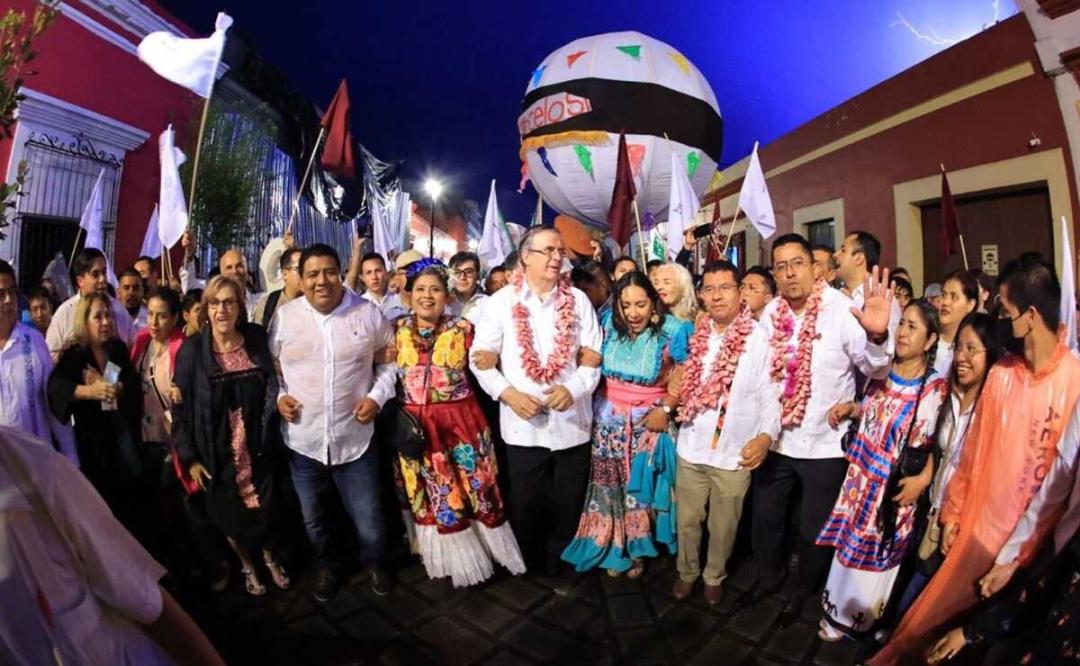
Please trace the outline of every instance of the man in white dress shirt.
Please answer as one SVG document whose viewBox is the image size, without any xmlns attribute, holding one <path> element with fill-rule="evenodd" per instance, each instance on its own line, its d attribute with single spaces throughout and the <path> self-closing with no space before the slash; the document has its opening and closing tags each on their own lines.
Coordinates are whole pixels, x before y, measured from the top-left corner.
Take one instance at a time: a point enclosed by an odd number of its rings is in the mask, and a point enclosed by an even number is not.
<svg viewBox="0 0 1080 666">
<path fill-rule="evenodd" d="M 46 335 L 46 340 L 49 351 L 55 360 L 70 340 L 74 325 L 75 311 L 82 296 L 96 292 L 107 293 L 107 270 L 105 256 L 99 249 L 85 248 L 76 255 L 71 267 L 75 278 L 77 293 L 59 306 L 53 317 Z M 134 340 L 132 319 L 118 299 L 109 298 L 118 337 L 129 346 Z"/>
<path fill-rule="evenodd" d="M 890 363 L 888 326 L 892 304 L 887 272 L 878 280 L 877 270 L 867 279 L 862 309 L 854 308 L 852 300 L 834 288 L 815 282 L 811 245 L 800 234 L 785 234 L 772 245 L 773 270 L 781 296 L 767 305 L 760 320 L 770 345 L 770 368 L 776 354 L 784 353 L 784 378 L 770 380 L 778 400 L 787 388 L 799 386 L 786 375 L 800 376 L 793 358 L 810 358 L 809 393 L 801 404 L 796 393 L 792 393 L 788 405 L 798 405 L 781 418 L 782 430 L 761 468 L 755 472 L 753 483 L 753 550 L 759 580 L 743 599 L 751 604 L 780 588 L 788 559 L 786 548 L 787 507 L 794 493 L 801 498 L 798 578 L 783 610 L 781 620 L 788 623 L 798 616 L 806 599 L 820 584 L 829 566 L 832 550 L 815 545 L 816 538 L 834 504 L 847 467 L 840 444 L 845 428 L 830 427 L 827 414 L 834 405 L 855 398 L 856 372 L 875 380 L 887 375 Z M 823 285 L 816 320 L 816 333 L 807 350 L 799 341 L 818 285 Z M 785 345 L 772 342 L 777 323 L 773 320 L 785 311 L 793 315 L 792 329 Z"/>
<path fill-rule="evenodd" d="M 292 451 L 290 466 L 309 538 L 314 547 L 318 565 L 313 593 L 319 601 L 329 601 L 338 587 L 324 495 L 335 488 L 358 532 L 362 563 L 370 569 L 372 591 L 380 596 L 390 593 L 390 578 L 383 568 L 385 529 L 380 497 L 377 449 L 372 441 L 373 421 L 385 402 L 394 395 L 393 329 L 376 306 L 343 286 L 340 261 L 334 249 L 317 243 L 305 249 L 299 261 L 304 296 L 284 304 L 270 323 L 270 348 L 279 366 L 280 394 L 277 407 L 285 423 L 283 431 L 284 444 Z"/>
<path fill-rule="evenodd" d="M 13 267 L 7 262 L 0 259 L 0 425 L 15 428 L 41 440 L 54 442 L 58 449 L 77 466 L 78 459 L 72 430 L 58 421 L 48 408 L 46 386 L 53 367 L 53 362 L 43 337 L 37 329 L 19 322 L 17 279 Z"/>
<path fill-rule="evenodd" d="M 688 598 L 698 577 L 704 577 L 704 596 L 710 607 L 719 604 L 722 597 L 722 582 L 726 576 L 726 563 L 732 552 L 746 493 L 750 486 L 751 472 L 763 463 L 773 440 L 780 432 L 779 407 L 769 383 L 769 345 L 764 333 L 740 298 L 740 272 L 728 261 L 717 261 L 705 265 L 699 292 L 709 319 L 699 322 L 698 327 L 709 326 L 708 346 L 695 384 L 705 387 L 721 380 L 713 374 L 714 364 L 729 336 L 743 334 L 733 325 L 745 306 L 746 310 L 738 325 L 749 327 L 728 392 L 719 396 L 714 404 L 700 407 L 700 411 L 688 413 L 686 401 L 681 401 L 681 424 L 677 442 L 678 464 L 676 478 L 678 545 L 677 569 L 679 576 L 673 586 L 673 596 L 678 600 Z M 699 560 L 702 532 L 701 525 L 708 520 L 707 560 L 703 571 Z M 688 384 L 685 374 L 681 394 L 687 396 L 699 389 Z"/>
<path fill-rule="evenodd" d="M 487 296 L 480 287 L 480 259 L 474 252 L 463 251 L 457 253 L 451 257 L 449 263 L 450 273 L 453 280 L 452 298 L 448 300 L 447 311 L 452 314 L 463 318 L 474 324 L 479 320 L 481 306 Z"/>
<path fill-rule="evenodd" d="M 364 288 L 363 298 L 378 306 L 386 318 L 391 322 L 409 312 L 402 304 L 400 297 L 396 294 L 388 293 L 388 275 L 384 258 L 376 252 L 369 252 L 361 258 L 360 275 Z"/>
<path fill-rule="evenodd" d="M 844 293 L 851 298 L 856 308 L 861 308 L 864 300 L 864 284 L 874 268 L 879 266 L 881 247 L 880 241 L 870 233 L 863 231 L 855 231 L 846 236 L 839 250 L 833 255 L 837 266 L 836 274 L 844 284 Z M 894 338 L 902 313 L 898 301 L 894 299 L 890 310 L 889 329 L 890 339 Z"/>
<path fill-rule="evenodd" d="M 553 575 L 559 569 L 559 556 L 575 532 L 584 500 L 589 470 L 592 417 L 592 395 L 600 380 L 599 368 L 578 365 L 578 355 L 582 348 L 600 352 L 603 338 L 592 305 L 583 292 L 560 283 L 566 250 L 558 230 L 535 226 L 526 233 L 520 244 L 520 258 L 523 268 L 520 284 L 510 284 L 486 300 L 475 334 L 473 350 L 494 352 L 499 355 L 500 368 L 478 369 L 476 357 L 470 361 L 480 386 L 500 403 L 500 429 L 507 448 L 511 523 L 527 562 Z M 571 321 L 562 322 L 573 332 L 573 343 L 562 349 L 557 343 L 558 305 L 572 297 L 572 306 L 564 310 Z M 520 343 L 525 339 L 539 368 L 558 371 L 548 380 L 522 360 L 530 356 Z M 562 357 L 566 362 L 550 364 L 554 357 Z"/>
<path fill-rule="evenodd" d="M 143 329 L 147 327 L 147 312 L 144 301 L 146 291 L 143 277 L 133 268 L 129 268 L 121 273 L 118 280 L 117 298 L 128 313 L 132 320 L 132 340 Z"/>
</svg>

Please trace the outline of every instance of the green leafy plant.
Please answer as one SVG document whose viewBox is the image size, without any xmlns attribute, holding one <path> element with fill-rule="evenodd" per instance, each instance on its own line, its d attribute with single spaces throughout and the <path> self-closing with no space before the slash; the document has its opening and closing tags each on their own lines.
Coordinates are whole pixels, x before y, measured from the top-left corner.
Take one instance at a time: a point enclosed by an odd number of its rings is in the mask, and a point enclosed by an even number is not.
<svg viewBox="0 0 1080 666">
<path fill-rule="evenodd" d="M 36 7 L 28 20 L 26 13 L 9 9 L 0 19 L 0 138 L 9 139 L 13 136 L 13 129 L 17 121 L 16 112 L 19 104 L 25 97 L 20 91 L 27 77 L 36 73 L 26 67 L 39 55 L 33 43 L 52 23 L 58 15 L 56 7 L 58 0 L 47 0 Z M 9 215 L 16 210 L 27 176 L 27 167 L 24 161 L 18 164 L 15 182 L 0 184 L 0 240 L 6 237 L 4 230 L 10 224 Z"/>
<path fill-rule="evenodd" d="M 198 168 L 196 188 L 190 223 L 200 243 L 207 243 L 220 254 L 231 247 L 243 246 L 252 239 L 256 231 L 255 221 L 251 213 L 253 195 L 263 176 L 268 153 L 272 145 L 268 129 L 257 116 L 238 113 L 211 103 Z M 194 146 L 188 152 L 189 159 L 180 170 L 186 191 L 190 191 L 190 181 L 194 164 Z M 191 135 L 197 136 L 197 128 Z"/>
</svg>

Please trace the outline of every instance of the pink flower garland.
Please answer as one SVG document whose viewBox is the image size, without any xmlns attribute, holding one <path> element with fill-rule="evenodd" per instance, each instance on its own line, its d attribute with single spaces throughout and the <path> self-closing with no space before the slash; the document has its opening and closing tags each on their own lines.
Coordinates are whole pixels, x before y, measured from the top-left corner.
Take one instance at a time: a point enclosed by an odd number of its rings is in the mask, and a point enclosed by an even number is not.
<svg viewBox="0 0 1080 666">
<path fill-rule="evenodd" d="M 716 427 L 717 431 L 722 430 L 730 390 L 739 360 L 745 349 L 747 339 L 756 324 L 749 308 L 743 303 L 737 316 L 729 326 L 720 349 L 714 359 L 707 379 L 703 376 L 704 360 L 708 352 L 708 344 L 713 326 L 712 320 L 703 316 L 696 327 L 689 344 L 689 356 L 683 378 L 678 422 L 689 422 L 702 412 L 719 407 L 720 413 Z"/>
<path fill-rule="evenodd" d="M 781 422 L 784 427 L 801 425 L 811 392 L 812 343 L 817 337 L 816 323 L 826 282 L 818 279 L 807 302 L 803 324 L 797 340 L 793 345 L 791 340 L 795 326 L 795 316 L 786 299 L 780 298 L 772 315 L 773 333 L 770 342 L 772 353 L 770 377 L 773 381 L 782 383 L 781 405 L 782 409 Z"/>
<path fill-rule="evenodd" d="M 574 355 L 574 347 L 576 340 L 576 322 L 575 302 L 571 289 L 570 281 L 568 275 L 562 275 L 554 295 L 556 312 L 555 333 L 555 349 L 548 357 L 546 363 L 542 364 L 534 345 L 534 337 L 530 322 L 528 309 L 520 302 L 516 303 L 511 310 L 518 344 L 522 351 L 522 362 L 524 371 L 530 379 L 538 384 L 550 384 L 567 366 Z M 519 268 L 511 275 L 510 282 L 519 294 L 524 284 L 524 272 Z"/>
</svg>

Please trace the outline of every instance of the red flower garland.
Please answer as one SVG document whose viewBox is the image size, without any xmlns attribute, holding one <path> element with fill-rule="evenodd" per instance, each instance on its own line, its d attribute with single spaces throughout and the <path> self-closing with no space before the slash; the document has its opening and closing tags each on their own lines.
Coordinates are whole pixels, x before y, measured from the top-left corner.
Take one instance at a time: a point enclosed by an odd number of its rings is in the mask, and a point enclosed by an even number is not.
<svg viewBox="0 0 1080 666">
<path fill-rule="evenodd" d="M 534 337 L 530 322 L 528 309 L 520 302 L 515 303 L 512 309 L 512 315 L 517 341 L 521 351 L 523 368 L 527 376 L 537 384 L 550 384 L 567 366 L 574 355 L 574 348 L 577 337 L 575 303 L 568 275 L 562 275 L 554 295 L 556 312 L 555 331 L 555 349 L 548 357 L 546 363 L 541 363 L 534 345 Z M 524 272 L 519 268 L 512 275 L 510 281 L 519 296 L 524 284 Z"/>
<path fill-rule="evenodd" d="M 820 278 L 815 284 L 812 293 L 807 302 L 803 324 L 794 345 L 791 340 L 795 325 L 795 316 L 786 299 L 780 298 L 772 315 L 773 332 L 770 342 L 772 353 L 770 376 L 772 380 L 783 384 L 781 396 L 781 423 L 784 427 L 801 425 L 811 393 L 812 342 L 817 338 L 816 325 L 824 290 L 827 284 Z"/>
<path fill-rule="evenodd" d="M 707 380 L 703 375 L 704 363 L 713 326 L 712 319 L 703 316 L 696 327 L 689 344 L 689 356 L 683 377 L 678 422 L 689 422 L 701 413 L 719 407 L 720 411 L 716 431 L 722 430 L 730 390 L 739 360 L 745 350 L 747 338 L 752 332 L 756 323 L 749 308 L 743 303 L 737 316 L 728 327 L 720 349 L 714 359 Z"/>
</svg>

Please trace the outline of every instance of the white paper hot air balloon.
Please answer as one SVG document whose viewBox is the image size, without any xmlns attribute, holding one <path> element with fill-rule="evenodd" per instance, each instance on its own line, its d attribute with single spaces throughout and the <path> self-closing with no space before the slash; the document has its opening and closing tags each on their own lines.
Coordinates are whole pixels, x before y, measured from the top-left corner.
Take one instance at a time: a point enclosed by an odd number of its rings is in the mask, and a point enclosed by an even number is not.
<svg viewBox="0 0 1080 666">
<path fill-rule="evenodd" d="M 695 193 L 700 197 L 714 174 L 722 145 L 722 122 L 715 95 L 702 73 L 675 48 L 638 32 L 617 32 L 578 39 L 552 52 L 531 75 L 518 121 L 522 158 L 527 164 L 530 178 L 544 200 L 552 209 L 604 230 L 608 224 L 606 220 L 614 183 L 619 131 L 625 131 L 641 211 L 652 211 L 659 220 L 666 220 L 670 194 L 672 149 L 677 155 L 676 163 L 686 168 Z"/>
</svg>

